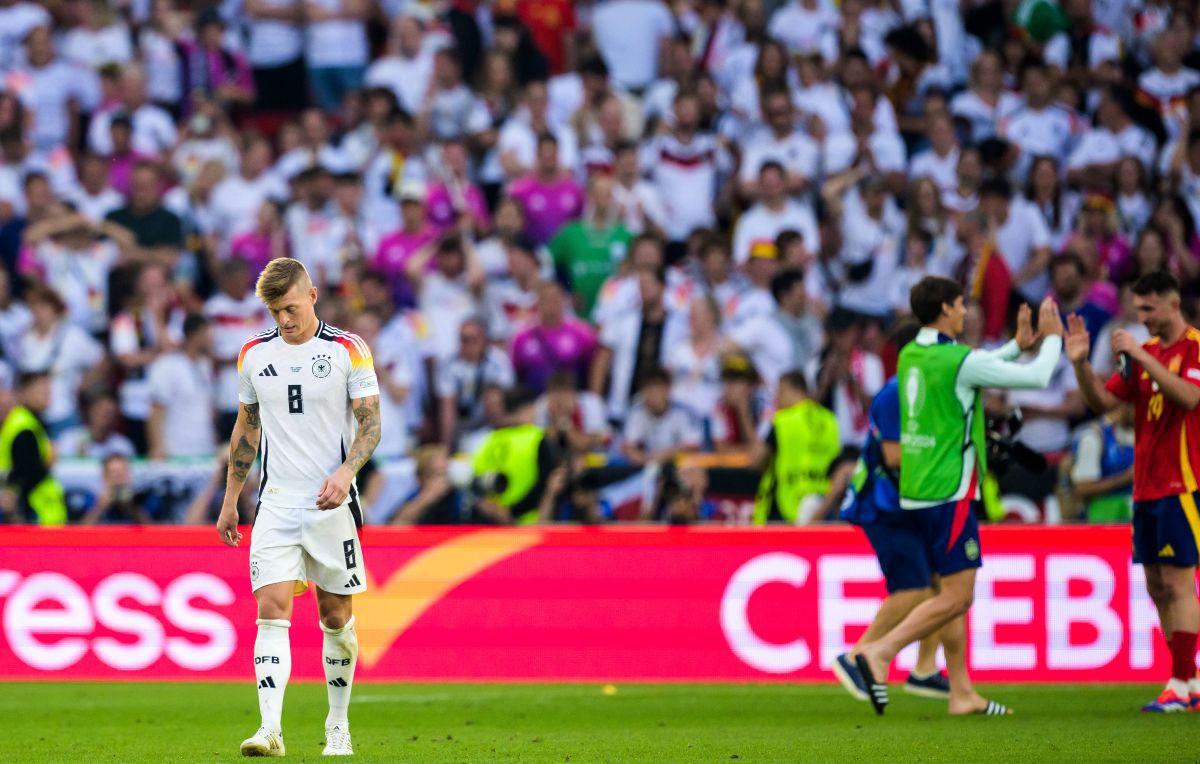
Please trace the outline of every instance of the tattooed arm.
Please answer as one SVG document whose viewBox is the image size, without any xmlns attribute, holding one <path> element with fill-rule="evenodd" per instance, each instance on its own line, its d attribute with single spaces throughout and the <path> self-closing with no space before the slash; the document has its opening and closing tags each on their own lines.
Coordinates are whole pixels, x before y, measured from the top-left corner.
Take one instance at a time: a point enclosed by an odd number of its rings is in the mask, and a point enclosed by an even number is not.
<svg viewBox="0 0 1200 764">
<path fill-rule="evenodd" d="M 317 509 L 332 509 L 340 506 L 345 502 L 353 478 L 371 456 L 379 442 L 381 434 L 379 399 L 378 394 L 352 400 L 352 410 L 357 423 L 357 431 L 345 460 L 341 466 L 323 482 L 317 497 Z"/>
<path fill-rule="evenodd" d="M 258 403 L 250 404 L 240 403 L 238 415 L 231 437 L 229 460 L 225 495 L 217 524 L 217 529 L 222 541 L 230 546 L 237 546 L 242 536 L 237 530 L 238 515 L 237 502 L 254 462 L 259 447 L 261 434 L 261 421 Z"/>
</svg>

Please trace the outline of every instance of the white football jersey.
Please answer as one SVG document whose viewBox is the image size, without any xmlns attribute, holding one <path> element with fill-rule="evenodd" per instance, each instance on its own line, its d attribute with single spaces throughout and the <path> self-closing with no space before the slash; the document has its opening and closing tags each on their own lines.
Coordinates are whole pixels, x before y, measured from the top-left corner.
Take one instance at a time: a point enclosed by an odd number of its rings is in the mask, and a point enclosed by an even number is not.
<svg viewBox="0 0 1200 764">
<path fill-rule="evenodd" d="M 315 507 L 320 485 L 344 462 L 357 428 L 350 401 L 380 394 L 369 348 L 361 338 L 321 322 L 314 337 L 301 345 L 286 344 L 276 327 L 246 340 L 238 359 L 239 399 L 243 404 L 258 403 L 261 422 L 261 464 L 260 501 L 282 508 Z M 352 481 L 348 498 L 357 526 L 362 522 L 356 487 Z"/>
</svg>

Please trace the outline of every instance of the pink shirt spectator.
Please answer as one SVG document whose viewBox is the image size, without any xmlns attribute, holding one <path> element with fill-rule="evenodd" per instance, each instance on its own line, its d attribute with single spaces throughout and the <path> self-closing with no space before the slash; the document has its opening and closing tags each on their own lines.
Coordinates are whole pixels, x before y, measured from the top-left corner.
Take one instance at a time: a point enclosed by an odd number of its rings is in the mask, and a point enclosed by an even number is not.
<svg viewBox="0 0 1200 764">
<path fill-rule="evenodd" d="M 372 261 L 372 267 L 389 278 L 393 285 L 404 280 L 404 267 L 410 257 L 417 251 L 437 238 L 439 231 L 428 225 L 419 232 L 411 233 L 401 229 L 382 238 Z M 431 259 L 431 269 L 435 265 Z"/>
<path fill-rule="evenodd" d="M 526 215 L 526 234 L 537 244 L 546 244 L 563 225 L 581 216 L 585 199 L 583 189 L 570 177 L 566 176 L 548 183 L 541 181 L 534 176 L 528 176 L 512 182 L 508 194 L 521 203 Z"/>
<path fill-rule="evenodd" d="M 232 240 L 230 246 L 230 257 L 239 259 L 246 263 L 251 274 L 252 282 L 257 280 L 258 276 L 266 265 L 273 257 L 272 235 L 254 231 L 250 231 L 235 236 Z"/>
<path fill-rule="evenodd" d="M 428 221 L 440 231 L 446 231 L 454 226 L 456 219 L 456 210 L 449 189 L 443 184 L 436 184 L 429 189 L 426 201 Z M 475 219 L 477 226 L 487 229 L 492 225 L 484 196 L 477 186 L 470 184 L 462 189 L 465 205 Z"/>
<path fill-rule="evenodd" d="M 108 158 L 109 166 L 109 180 L 111 187 L 123 196 L 128 197 L 130 189 L 130 179 L 134 166 L 140 161 L 156 161 L 155 157 L 132 151 L 121 154 L 113 154 Z"/>
<path fill-rule="evenodd" d="M 596 339 L 593 331 L 585 322 L 572 318 L 567 318 L 556 327 L 531 326 L 518 332 L 513 341 L 512 351 L 513 363 L 518 380 L 532 391 L 539 393 L 544 391 L 550 375 L 555 371 L 564 370 L 574 372 L 582 387 L 585 381 L 586 372 L 596 347 Z"/>
</svg>

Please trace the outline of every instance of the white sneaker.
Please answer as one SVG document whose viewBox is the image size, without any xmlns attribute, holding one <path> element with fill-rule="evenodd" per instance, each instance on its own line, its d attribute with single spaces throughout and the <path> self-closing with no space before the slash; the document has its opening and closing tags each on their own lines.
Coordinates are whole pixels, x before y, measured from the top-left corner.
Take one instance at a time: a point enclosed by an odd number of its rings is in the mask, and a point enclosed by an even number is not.
<svg viewBox="0 0 1200 764">
<path fill-rule="evenodd" d="M 240 751 L 243 756 L 256 757 L 260 756 L 271 757 L 282 757 L 286 754 L 284 743 L 280 732 L 273 731 L 261 726 L 255 734 L 241 743 Z"/>
<path fill-rule="evenodd" d="M 350 732 L 348 726 L 340 725 L 327 726 L 325 730 L 326 738 L 326 746 L 322 752 L 322 756 L 348 756 L 353 755 Z"/>
</svg>

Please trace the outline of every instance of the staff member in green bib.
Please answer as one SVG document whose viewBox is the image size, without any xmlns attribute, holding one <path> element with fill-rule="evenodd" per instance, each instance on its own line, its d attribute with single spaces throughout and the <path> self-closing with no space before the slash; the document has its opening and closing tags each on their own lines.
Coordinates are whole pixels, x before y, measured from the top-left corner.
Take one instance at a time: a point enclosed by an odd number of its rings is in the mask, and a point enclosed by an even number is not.
<svg viewBox="0 0 1200 764">
<path fill-rule="evenodd" d="M 913 609 L 900 623 L 877 640 L 860 647 L 856 663 L 865 681 L 876 713 L 882 714 L 888 701 L 887 674 L 890 663 L 904 646 L 935 632 L 969 610 L 973 597 L 976 570 L 982 565 L 976 514 L 980 498 L 979 486 L 986 473 L 982 390 L 986 388 L 1045 388 L 1061 355 L 1063 326 L 1057 305 L 1049 297 L 1039 306 L 1038 330 L 1044 338 L 1035 360 L 1027 364 L 1014 363 L 1021 351 L 1015 339 L 995 351 L 976 350 L 955 341 L 962 332 L 966 312 L 961 285 L 949 279 L 930 276 L 921 280 L 910 292 L 911 309 L 923 326 L 916 338 L 900 352 L 897 374 L 900 409 L 900 509 L 918 513 L 916 523 L 933 569 L 942 579 L 939 592 Z M 989 701 L 983 708 L 949 708 L 951 713 L 1007 714 L 1007 708 Z M 951 681 L 966 679 L 966 671 L 951 672 Z"/>
<path fill-rule="evenodd" d="M 45 371 L 21 373 L 17 383 L 17 403 L 9 412 L 0 426 L 0 467 L 6 486 L 5 510 L 19 522 L 35 522 L 41 525 L 65 525 L 67 520 L 67 510 L 63 488 L 50 472 L 53 461 L 53 447 L 38 414 L 46 409 L 50 395 L 50 377 Z"/>
<path fill-rule="evenodd" d="M 565 485 L 566 474 L 558 447 L 546 437 L 545 429 L 530 423 L 532 416 L 524 390 L 516 390 L 509 393 L 505 401 L 506 426 L 500 427 L 489 433 L 475 454 L 472 464 L 473 478 L 471 492 L 478 497 L 477 508 L 486 515 L 504 523 L 530 524 L 554 521 L 554 506 Z"/>
<path fill-rule="evenodd" d="M 754 521 L 757 526 L 773 520 L 796 524 L 812 519 L 801 515 L 801 505 L 810 497 L 824 497 L 830 489 L 829 471 L 842 450 L 837 419 L 833 413 L 809 397 L 803 375 L 799 372 L 788 372 L 780 378 L 777 396 L 779 405 L 768 433 L 756 457 L 756 465 L 763 473 L 755 503 Z M 818 511 L 811 514 L 818 517 L 822 512 Z"/>
</svg>

